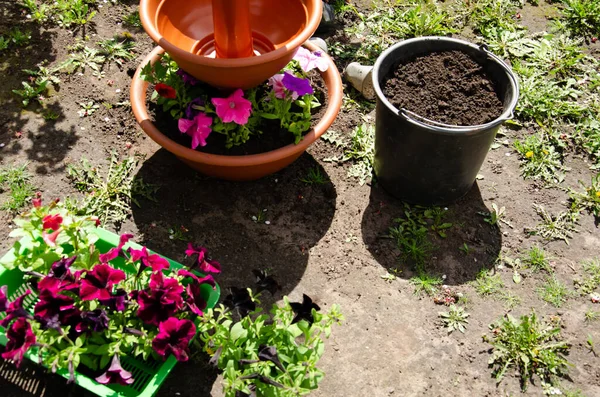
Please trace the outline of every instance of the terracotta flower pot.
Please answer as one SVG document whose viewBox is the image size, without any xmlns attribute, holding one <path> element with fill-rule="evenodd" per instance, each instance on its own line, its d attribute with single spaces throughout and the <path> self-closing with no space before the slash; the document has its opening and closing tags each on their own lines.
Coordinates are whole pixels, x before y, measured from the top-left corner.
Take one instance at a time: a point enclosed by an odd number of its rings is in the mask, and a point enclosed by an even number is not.
<svg viewBox="0 0 600 397">
<path fill-rule="evenodd" d="M 151 38 L 173 58 L 181 68 L 198 79 L 217 87 L 246 89 L 256 86 L 275 74 L 291 60 L 296 49 L 312 36 L 320 23 L 322 12 L 322 0 L 247 0 L 249 6 L 234 5 L 237 0 L 218 0 L 229 2 L 223 11 L 219 6 L 213 21 L 213 0 L 140 0 L 140 18 L 144 28 Z M 228 56 L 232 54 L 244 55 L 244 47 L 247 43 L 248 19 L 254 51 L 261 55 L 236 58 L 215 58 L 215 34 L 228 49 L 219 52 Z M 228 13 L 226 9 L 236 9 L 235 13 Z"/>
<path fill-rule="evenodd" d="M 181 145 L 172 140 L 158 130 L 151 120 L 146 105 L 146 95 L 149 84 L 140 78 L 141 68 L 149 62 L 155 63 L 164 52 L 163 48 L 157 47 L 144 59 L 134 75 L 130 91 L 131 103 L 134 114 L 139 124 L 150 138 L 193 168 L 207 175 L 229 180 L 255 180 L 278 171 L 290 164 L 295 160 L 331 126 L 341 107 L 343 94 L 341 77 L 334 63 L 326 54 L 322 55 L 329 61 L 329 68 L 321 74 L 327 87 L 328 93 L 328 106 L 324 115 L 315 127 L 308 132 L 298 144 L 291 144 L 275 150 L 263 153 L 243 156 L 228 156 L 203 153 Z M 305 43 L 305 47 L 312 51 L 320 50 L 315 44 Z"/>
</svg>

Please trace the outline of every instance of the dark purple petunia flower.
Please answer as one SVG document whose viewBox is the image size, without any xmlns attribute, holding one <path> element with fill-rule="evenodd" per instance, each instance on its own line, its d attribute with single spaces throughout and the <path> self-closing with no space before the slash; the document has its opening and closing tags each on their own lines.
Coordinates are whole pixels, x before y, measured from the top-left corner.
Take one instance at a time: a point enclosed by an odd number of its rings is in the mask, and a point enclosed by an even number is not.
<svg viewBox="0 0 600 397">
<path fill-rule="evenodd" d="M 40 292 L 39 300 L 34 308 L 34 314 L 43 321 L 48 321 L 55 316 L 59 316 L 59 321 L 64 324 L 66 314 L 70 313 L 71 309 L 74 309 L 74 300 L 70 297 L 63 295 L 56 294 L 53 290 L 45 289 Z"/>
<path fill-rule="evenodd" d="M 198 267 L 202 272 L 209 273 L 214 273 L 216 274 L 221 272 L 221 266 L 219 262 L 206 259 L 206 255 L 207 251 L 206 248 L 198 246 L 199 247 L 194 247 L 192 243 L 188 243 L 188 247 L 185 252 L 186 256 L 198 255 L 197 262 Z M 192 269 L 196 268 L 196 265 L 191 267 Z"/>
<path fill-rule="evenodd" d="M 296 323 L 302 320 L 306 320 L 311 325 L 314 321 L 312 312 L 312 308 L 319 312 L 320 308 L 317 304 L 313 303 L 312 299 L 305 294 L 303 294 L 303 299 L 302 303 L 298 303 L 294 302 L 290 303 L 290 305 L 295 314 L 292 324 Z"/>
<path fill-rule="evenodd" d="M 6 316 L 0 323 L 1 327 L 7 327 L 13 319 L 25 317 L 26 318 L 32 318 L 31 314 L 23 308 L 23 301 L 27 295 L 31 294 L 31 290 L 26 290 L 24 294 L 19 297 L 14 301 L 8 304 L 8 306 L 6 309 Z"/>
<path fill-rule="evenodd" d="M 234 287 L 230 288 L 231 293 L 224 298 L 223 304 L 231 309 L 237 309 L 242 317 L 248 316 L 247 315 L 256 309 L 256 303 L 252 299 L 247 289 Z"/>
<path fill-rule="evenodd" d="M 125 276 L 125 272 L 113 268 L 107 264 L 99 264 L 94 266 L 93 270 L 86 272 L 85 278 L 82 278 L 80 290 L 80 298 L 85 301 L 86 300 L 100 299 L 105 300 L 110 298 L 112 286 L 124 280 Z"/>
<path fill-rule="evenodd" d="M 190 120 L 194 119 L 194 118 L 199 111 L 200 110 L 194 109 L 193 105 L 194 106 L 203 106 L 204 102 L 203 98 L 199 97 L 194 99 L 187 105 L 185 112 L 185 118 Z"/>
<path fill-rule="evenodd" d="M 70 268 L 75 261 L 78 256 L 73 256 L 69 258 L 63 258 L 56 262 L 52 264 L 50 271 L 48 272 L 48 276 L 54 277 L 63 280 L 71 275 Z"/>
<path fill-rule="evenodd" d="M 106 312 L 101 309 L 96 309 L 96 310 L 84 312 L 81 313 L 81 322 L 78 323 L 75 328 L 77 332 L 81 333 L 89 331 L 98 332 L 102 331 L 108 328 L 109 323 L 109 319 Z"/>
<path fill-rule="evenodd" d="M 0 312 L 3 312 L 7 310 L 8 302 L 7 290 L 7 286 L 5 285 L 1 287 L 0 288 Z"/>
<path fill-rule="evenodd" d="M 175 72 L 178 76 L 182 77 L 184 84 L 192 85 L 193 86 L 199 83 L 199 81 L 194 77 L 180 68 Z"/>
<path fill-rule="evenodd" d="M 137 295 L 137 301 L 140 306 L 137 313 L 138 317 L 148 324 L 152 324 L 156 325 L 174 315 L 176 311 L 182 308 L 183 304 L 183 300 L 182 296 L 183 288 L 175 278 L 164 278 L 163 272 L 152 273 L 150 284 L 150 291 L 140 291 Z"/>
<path fill-rule="evenodd" d="M 304 79 L 300 78 L 294 76 L 288 72 L 285 72 L 283 77 L 282 82 L 285 88 L 296 93 L 299 97 L 308 94 L 313 94 L 314 92 L 313 88 L 312 88 L 308 79 Z"/>
<path fill-rule="evenodd" d="M 100 300 L 100 303 L 104 305 L 109 309 L 114 311 L 121 312 L 125 310 L 127 301 L 127 292 L 123 289 L 117 289 L 112 296 L 108 299 L 104 300 Z"/>
<path fill-rule="evenodd" d="M 141 264 L 140 271 L 141 271 L 147 267 L 151 267 L 153 272 L 158 272 L 164 269 L 168 269 L 170 266 L 169 262 L 164 258 L 157 254 L 153 254 L 149 255 L 146 247 L 142 247 L 141 251 L 130 248 L 128 251 L 131 256 L 131 260 L 134 262 L 141 260 Z"/>
<path fill-rule="evenodd" d="M 71 265 L 76 261 L 76 256 L 69 258 L 63 258 L 53 264 L 47 276 L 38 282 L 37 286 L 39 290 L 49 290 L 55 293 L 65 290 L 73 290 L 79 287 L 77 280 L 80 273 L 77 273 L 77 277 L 71 273 L 70 269 Z"/>
<path fill-rule="evenodd" d="M 118 246 L 112 248 L 107 252 L 99 256 L 100 261 L 103 263 L 107 263 L 121 255 L 124 256 L 122 249 L 125 244 L 132 238 L 134 237 L 133 234 L 122 234 L 120 237 Z"/>
<path fill-rule="evenodd" d="M 196 328 L 193 322 L 186 319 L 180 320 L 174 317 L 172 317 L 159 324 L 159 332 L 152 342 L 152 346 L 156 353 L 165 359 L 171 354 L 179 361 L 188 361 L 188 346 L 190 341 L 196 333 Z"/>
<path fill-rule="evenodd" d="M 22 360 L 24 355 L 31 346 L 37 341 L 29 323 L 25 318 L 21 317 L 16 320 L 6 332 L 6 336 L 8 340 L 5 352 L 1 355 L 3 359 L 13 360 L 18 368 Z"/>
<path fill-rule="evenodd" d="M 113 384 L 117 383 L 125 386 L 130 385 L 134 382 L 134 378 L 133 378 L 131 373 L 125 370 L 121 365 L 118 355 L 114 355 L 110 366 L 106 372 L 95 379 L 98 383 L 103 384 Z"/>
</svg>

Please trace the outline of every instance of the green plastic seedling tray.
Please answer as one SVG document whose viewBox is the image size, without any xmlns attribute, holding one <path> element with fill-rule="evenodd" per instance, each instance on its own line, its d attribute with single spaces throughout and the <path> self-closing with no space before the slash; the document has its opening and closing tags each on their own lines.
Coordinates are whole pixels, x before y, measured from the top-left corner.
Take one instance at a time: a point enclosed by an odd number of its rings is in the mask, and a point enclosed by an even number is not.
<svg viewBox="0 0 600 397">
<path fill-rule="evenodd" d="M 93 379 L 75 371 L 75 383 L 98 396 L 103 397 L 153 397 L 177 362 L 174 356 L 170 355 L 165 361 L 144 361 L 140 359 L 127 356 L 121 358 L 122 367 L 133 374 L 134 383 L 128 386 L 116 385 L 103 385 L 98 383 Z M 0 265 L 0 286 L 7 285 L 7 292 L 10 302 L 24 293 L 28 288 L 24 282 L 22 273 L 19 269 L 8 270 Z M 111 232 L 99 228 L 94 231 L 99 238 L 95 245 L 103 254 L 111 248 L 117 246 L 119 242 L 119 236 Z M 214 308 L 220 296 L 220 289 L 218 284 L 214 290 L 208 284 L 203 284 L 201 288 L 207 303 L 207 308 Z M 32 312 L 37 299 L 34 293 L 25 298 L 24 307 Z M 38 364 L 37 349 L 32 348 L 24 356 Z M 123 258 L 118 258 L 110 262 L 116 267 L 120 267 L 123 271 L 131 270 L 124 266 Z M 4 328 L 0 326 L 0 344 L 5 346 L 7 342 Z M 172 269 L 184 268 L 181 264 L 165 257 L 169 262 Z M 14 257 L 12 248 L 0 261 L 7 261 Z M 69 372 L 65 369 L 56 372 L 68 380 Z M 129 243 L 124 247 L 131 247 L 135 249 L 141 249 L 140 245 L 133 243 Z M 4 312 L 0 317 L 5 317 Z"/>
</svg>

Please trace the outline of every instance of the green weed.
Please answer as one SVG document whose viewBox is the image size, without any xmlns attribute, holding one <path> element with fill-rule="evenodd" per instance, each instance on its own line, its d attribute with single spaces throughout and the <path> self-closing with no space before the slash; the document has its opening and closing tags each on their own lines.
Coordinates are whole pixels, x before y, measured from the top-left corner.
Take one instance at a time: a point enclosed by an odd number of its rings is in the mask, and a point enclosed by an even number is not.
<svg viewBox="0 0 600 397">
<path fill-rule="evenodd" d="M 555 323 L 540 321 L 533 312 L 530 316 L 521 316 L 519 321 L 508 315 L 489 327 L 493 332 L 492 339 L 484 335 L 484 340 L 492 345 L 492 355 L 488 362 L 493 369 L 492 374 L 499 384 L 509 370 L 515 370 L 519 373 L 521 389 L 525 391 L 528 385 L 528 381 L 533 381 L 533 375 L 541 377 L 542 382 L 551 383 L 556 376 L 566 375 L 570 363 L 566 359 L 570 346 L 568 342 L 564 341 L 560 333 L 560 325 Z"/>
<path fill-rule="evenodd" d="M 573 208 L 579 211 L 586 210 L 594 215 L 598 219 L 600 219 L 600 173 L 599 173 L 592 177 L 590 186 L 586 186 L 583 182 L 579 181 L 580 185 L 584 188 L 584 192 L 579 192 L 569 188 L 569 194 Z"/>
<path fill-rule="evenodd" d="M 19 166 L 7 166 L 0 168 L 0 188 L 1 192 L 8 192 L 9 197 L 2 205 L 0 209 L 12 212 L 16 212 L 25 206 L 35 191 L 35 187 L 31 183 L 31 176 L 27 170 L 27 163 Z"/>
<path fill-rule="evenodd" d="M 534 134 L 527 137 L 524 141 L 516 140 L 513 145 L 521 157 L 521 175 L 526 179 L 541 180 L 548 184 L 555 183 L 559 183 L 563 181 L 565 168 L 562 163 L 562 155 L 557 152 L 554 146 L 549 143 L 544 134 Z"/>
<path fill-rule="evenodd" d="M 536 290 L 541 299 L 551 304 L 555 307 L 560 308 L 567 300 L 573 293 L 567 288 L 565 284 L 558 280 L 555 276 L 550 276 L 546 281 L 544 285 Z"/>
<path fill-rule="evenodd" d="M 573 35 L 587 37 L 598 37 L 600 34 L 600 2 L 593 0 L 561 0 L 562 5 L 561 12 L 565 24 L 568 29 Z"/>
<path fill-rule="evenodd" d="M 350 137 L 350 143 L 346 143 L 339 138 L 339 134 L 336 138 L 329 138 L 335 140 L 335 145 L 343 148 L 343 155 L 326 159 L 326 161 L 330 161 L 343 162 L 352 161 L 353 163 L 348 170 L 348 176 L 359 180 L 360 185 L 364 185 L 372 175 L 372 166 L 374 154 L 374 128 L 372 125 L 362 124 L 354 129 Z"/>
<path fill-rule="evenodd" d="M 538 235 L 547 240 L 563 240 L 568 245 L 573 232 L 577 231 L 576 226 L 580 215 L 576 212 L 570 211 L 565 211 L 558 214 L 554 215 L 546 211 L 544 207 L 540 205 L 534 204 L 534 208 L 537 214 L 542 218 L 542 222 L 535 227 L 526 229 L 527 234 Z"/>
<path fill-rule="evenodd" d="M 142 25 L 139 13 L 140 12 L 136 11 L 122 17 L 122 22 L 126 25 L 137 29 L 141 29 Z"/>
<path fill-rule="evenodd" d="M 322 173 L 320 167 L 317 166 L 309 169 L 307 175 L 299 180 L 309 185 L 315 185 L 313 184 L 322 185 L 329 181 L 326 175 Z"/>
<path fill-rule="evenodd" d="M 472 281 L 472 284 L 479 295 L 484 297 L 489 296 L 500 296 L 504 288 L 504 284 L 499 274 L 494 273 L 490 270 L 486 269 L 482 269 L 474 281 Z"/>
<path fill-rule="evenodd" d="M 448 333 L 452 333 L 453 331 L 457 330 L 464 334 L 468 322 L 467 318 L 471 315 L 469 313 L 465 312 L 464 308 L 455 305 L 451 305 L 448 312 L 439 312 L 439 316 L 441 317 L 443 325 L 448 329 Z"/>
<path fill-rule="evenodd" d="M 546 253 L 543 248 L 536 246 L 532 246 L 525 254 L 521 259 L 524 264 L 534 272 L 545 271 L 549 273 L 553 273 L 552 267 L 550 266 L 549 257 Z"/>
<path fill-rule="evenodd" d="M 419 296 L 423 294 L 430 296 L 434 295 L 438 291 L 438 287 L 442 284 L 442 280 L 440 277 L 434 276 L 429 275 L 424 272 L 419 272 L 418 275 L 409 279 L 409 283 L 414 286 L 414 294 Z"/>
<path fill-rule="evenodd" d="M 582 295 L 586 295 L 591 293 L 595 291 L 600 285 L 600 259 L 597 258 L 589 260 L 583 262 L 583 266 L 584 272 L 583 278 L 575 280 L 575 285 L 578 292 Z"/>
<path fill-rule="evenodd" d="M 109 39 L 98 42 L 98 44 L 101 48 L 100 54 L 105 57 L 105 62 L 113 61 L 119 65 L 122 65 L 124 60 L 125 61 L 134 59 L 136 55 L 131 51 L 135 48 L 135 44 L 132 40 L 120 38 L 115 38 Z"/>
<path fill-rule="evenodd" d="M 591 309 L 590 309 L 586 311 L 585 316 L 585 321 L 588 322 L 594 322 L 600 320 L 600 313 L 599 311 L 595 311 Z"/>
<path fill-rule="evenodd" d="M 101 220 L 102 224 L 113 223 L 118 227 L 131 213 L 131 203 L 136 204 L 139 208 L 140 204 L 135 197 L 143 197 L 150 200 L 155 201 L 154 195 L 158 189 L 157 185 L 146 184 L 141 178 L 134 178 L 134 172 L 138 164 L 138 158 L 130 157 L 120 161 L 114 151 L 111 155 L 109 167 L 105 175 L 101 175 L 100 168 L 92 166 L 85 158 L 78 165 L 70 164 L 68 168 L 68 175 L 75 187 L 80 191 L 86 193 L 82 203 L 76 205 L 78 215 L 95 215 Z"/>
</svg>

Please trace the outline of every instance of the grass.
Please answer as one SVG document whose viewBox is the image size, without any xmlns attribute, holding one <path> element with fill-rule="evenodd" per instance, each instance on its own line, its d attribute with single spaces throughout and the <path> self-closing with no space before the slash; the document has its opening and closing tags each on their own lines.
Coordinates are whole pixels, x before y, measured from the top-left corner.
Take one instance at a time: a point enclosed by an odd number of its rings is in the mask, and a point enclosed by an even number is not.
<svg viewBox="0 0 600 397">
<path fill-rule="evenodd" d="M 595 311 L 592 309 L 590 309 L 586 311 L 585 316 L 585 321 L 588 322 L 594 322 L 600 320 L 600 313 L 599 311 Z"/>
<path fill-rule="evenodd" d="M 484 340 L 492 345 L 491 356 L 488 362 L 493 369 L 492 375 L 499 384 L 507 373 L 514 371 L 519 373 L 521 389 L 525 392 L 529 381 L 533 382 L 534 375 L 539 376 L 544 383 L 552 383 L 555 377 L 565 375 L 570 364 L 566 359 L 570 346 L 568 342 L 564 341 L 560 333 L 560 325 L 555 322 L 549 322 L 540 321 L 534 313 L 522 316 L 518 321 L 508 314 L 489 327 L 493 330 L 492 340 L 485 335 Z"/>
<path fill-rule="evenodd" d="M 533 246 L 527 251 L 526 251 L 521 260 L 528 268 L 535 272 L 545 271 L 549 273 L 553 273 L 552 267 L 550 266 L 549 257 L 542 247 L 537 246 Z"/>
<path fill-rule="evenodd" d="M 465 312 L 464 308 L 455 305 L 451 305 L 448 312 L 439 312 L 439 315 L 445 328 L 447 328 L 449 334 L 457 330 L 464 334 L 468 322 L 467 318 L 471 315 L 469 313 Z"/>
<path fill-rule="evenodd" d="M 566 303 L 569 297 L 572 296 L 572 291 L 569 290 L 564 283 L 563 283 L 554 276 L 550 276 L 543 285 L 536 290 L 541 299 L 553 305 L 554 307 L 559 308 L 565 303 Z"/>
<path fill-rule="evenodd" d="M 125 25 L 138 29 L 142 29 L 142 25 L 139 13 L 138 11 L 135 11 L 122 17 L 122 21 Z"/>
<path fill-rule="evenodd" d="M 584 273 L 582 278 L 575 280 L 575 284 L 578 292 L 582 295 L 586 295 L 591 293 L 595 291 L 600 285 L 600 259 L 597 258 L 589 260 L 583 262 L 583 267 Z"/>
<path fill-rule="evenodd" d="M 123 61 L 126 61 L 134 59 L 136 55 L 132 51 L 135 47 L 135 42 L 126 38 L 116 37 L 115 38 L 104 40 L 97 43 L 101 49 L 100 53 L 104 56 L 106 62 L 114 62 L 119 65 L 123 65 Z"/>
<path fill-rule="evenodd" d="M 305 177 L 304 177 L 299 180 L 308 185 L 321 185 L 326 184 L 329 180 L 326 175 L 321 172 L 321 168 L 317 166 L 309 169 Z"/>
<path fill-rule="evenodd" d="M 589 38 L 594 37 L 598 37 L 600 34 L 600 2 L 593 0 L 561 0 L 562 5 L 561 12 L 564 25 L 573 36 L 581 36 Z"/>
<path fill-rule="evenodd" d="M 27 164 L 23 164 L 21 165 L 5 166 L 0 169 L 0 188 L 2 193 L 8 192 L 8 199 L 1 204 L 0 209 L 14 213 L 17 212 L 25 206 L 33 195 L 35 191 L 35 187 L 31 183 L 31 176 L 27 170 Z"/>
<path fill-rule="evenodd" d="M 79 191 L 86 193 L 83 202 L 72 205 L 79 215 L 93 215 L 98 217 L 103 224 L 112 223 L 118 227 L 131 213 L 131 203 L 141 206 L 135 197 L 142 197 L 155 201 L 154 195 L 158 189 L 156 185 L 147 184 L 139 178 L 134 178 L 134 172 L 138 164 L 138 159 L 134 157 L 129 157 L 119 162 L 117 155 L 113 152 L 110 159 L 110 164 L 106 173 L 102 175 L 99 167 L 92 166 L 85 158 L 78 165 L 70 164 L 68 168 L 68 175 L 72 182 Z"/>
</svg>

